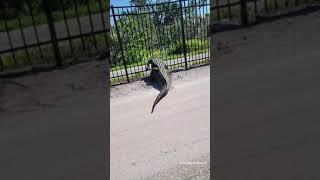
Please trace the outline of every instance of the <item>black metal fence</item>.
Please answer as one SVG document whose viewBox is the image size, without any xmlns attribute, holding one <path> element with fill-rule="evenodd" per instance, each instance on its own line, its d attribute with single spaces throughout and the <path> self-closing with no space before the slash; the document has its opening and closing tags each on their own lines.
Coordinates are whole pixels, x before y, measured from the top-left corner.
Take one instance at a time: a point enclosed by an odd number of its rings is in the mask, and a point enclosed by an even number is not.
<svg viewBox="0 0 320 180">
<path fill-rule="evenodd" d="M 133 79 L 147 76 L 146 63 L 149 58 L 157 57 L 165 60 L 171 70 L 179 68 L 185 69 L 202 64 L 209 63 L 209 35 L 208 30 L 209 28 L 210 4 L 209 0 L 180 0 L 162 3 L 117 7 L 111 6 L 111 31 L 111 43 L 110 78 L 111 84 L 116 84 L 129 82 Z"/>
<path fill-rule="evenodd" d="M 260 20 L 266 18 L 272 14 L 276 14 L 284 11 L 285 12 L 291 9 L 294 9 L 300 7 L 304 7 L 305 5 L 317 3 L 319 4 L 320 0 L 214 0 L 214 3 L 211 7 L 211 23 L 214 24 L 229 23 L 238 24 L 242 26 L 246 26 L 247 25 L 256 23 Z"/>
<path fill-rule="evenodd" d="M 13 72 L 26 72 L 31 71 L 35 68 L 47 68 L 63 66 L 65 64 L 70 63 L 84 59 L 89 60 L 88 56 L 107 56 L 109 48 L 108 30 L 107 22 L 108 20 L 106 2 L 102 0 L 30 0 L 20 1 L 17 5 L 10 1 L 0 0 L 0 73 L 4 76 Z"/>
</svg>

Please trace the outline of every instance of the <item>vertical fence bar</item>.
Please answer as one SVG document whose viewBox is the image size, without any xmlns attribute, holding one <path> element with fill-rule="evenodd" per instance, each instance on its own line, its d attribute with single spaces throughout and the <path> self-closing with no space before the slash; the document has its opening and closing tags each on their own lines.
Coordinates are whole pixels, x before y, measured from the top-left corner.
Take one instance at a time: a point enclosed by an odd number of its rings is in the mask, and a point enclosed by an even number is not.
<svg viewBox="0 0 320 180">
<path fill-rule="evenodd" d="M 1 55 L 0 56 L 0 69 L 1 67 L 0 71 L 3 71 L 4 69 L 4 65 Z"/>
<path fill-rule="evenodd" d="M 196 24 L 194 25 L 196 30 L 194 33 L 193 37 L 195 41 L 195 47 L 196 51 L 199 50 L 201 50 L 201 44 L 199 42 L 199 21 L 201 24 L 201 20 L 198 18 L 201 18 L 201 16 L 198 17 L 198 7 L 200 7 L 201 3 L 197 1 L 196 1 L 194 9 L 195 13 L 195 15 L 194 13 L 196 21 L 194 23 Z M 199 60 L 195 62 L 199 62 L 197 64 L 201 63 L 201 59 L 200 58 Z M 197 54 L 198 53 L 195 53 L 195 57 Z"/>
<path fill-rule="evenodd" d="M 18 14 L 18 23 L 20 31 L 20 32 L 22 39 L 24 48 L 27 58 L 28 63 L 31 65 L 31 61 L 29 52 L 27 46 L 24 32 L 21 21 L 21 18 Z"/>
<path fill-rule="evenodd" d="M 167 48 L 167 55 L 169 55 L 168 61 L 169 60 L 167 64 L 169 69 L 173 68 L 172 67 L 171 65 L 174 65 L 174 62 L 172 63 L 171 64 L 172 60 L 170 59 L 175 59 L 174 55 L 176 54 L 171 55 L 173 54 L 171 53 L 173 48 L 174 48 L 174 41 L 172 40 L 176 39 L 174 37 L 174 33 L 172 31 L 173 24 L 169 24 L 166 30 L 166 32 L 169 37 L 168 37 L 170 41 L 170 43 L 168 47 Z M 174 5 L 173 3 L 172 5 Z"/>
<path fill-rule="evenodd" d="M 161 40 L 159 36 L 160 36 L 159 30 L 158 27 L 158 13 L 156 13 L 155 8 L 156 5 L 153 5 L 152 7 L 152 11 L 154 15 L 153 20 L 156 24 L 155 27 L 156 25 L 155 30 L 155 34 L 157 42 L 155 46 L 158 47 L 159 45 L 160 43 L 161 45 Z M 152 50 L 152 56 L 154 56 L 154 52 Z"/>
<path fill-rule="evenodd" d="M 61 6 L 62 9 L 64 22 L 65 24 L 68 37 L 69 45 L 71 52 L 72 55 L 74 55 L 74 49 L 72 43 L 71 34 L 70 36 L 70 31 L 68 23 L 66 14 L 64 5 L 63 0 L 59 0 L 59 2 Z"/>
<path fill-rule="evenodd" d="M 206 40 L 208 36 L 206 33 L 205 29 L 209 28 L 207 26 L 209 25 L 205 24 L 208 22 L 205 20 L 203 21 L 204 27 L 205 27 L 203 33 L 202 32 L 202 37 L 201 44 L 204 45 L 205 45 L 209 42 L 206 42 Z M 207 52 L 204 56 L 204 54 L 201 55 L 201 58 L 204 62 L 207 58 Z M 202 16 L 206 17 L 205 16 L 205 11 L 206 7 L 205 5 L 202 9 Z"/>
<path fill-rule="evenodd" d="M 191 20 L 188 20 L 184 21 L 185 26 L 184 27 L 185 31 L 184 29 L 186 42 L 185 44 L 186 46 L 187 47 L 187 41 L 190 40 L 190 31 L 189 27 L 191 26 L 190 21 Z M 189 17 L 190 15 L 191 13 L 192 15 L 192 11 L 190 7 L 189 8 L 190 3 L 189 1 L 186 7 L 186 1 L 181 1 L 183 2 L 183 6 L 182 7 L 184 8 L 185 16 L 186 18 L 188 14 Z M 189 67 L 192 63 L 190 57 L 189 60 L 190 58 L 190 62 Z M 187 52 L 187 50 L 186 52 L 185 50 L 185 55 Z M 186 50 L 188 49 L 186 47 Z M 192 46 L 192 43 L 191 44 Z"/>
<path fill-rule="evenodd" d="M 231 9 L 230 0 L 227 0 L 228 8 L 228 15 L 230 20 L 232 20 Z M 217 0 L 217 1 L 218 1 L 219 0 Z"/>
<path fill-rule="evenodd" d="M 40 58 L 43 59 L 44 59 L 43 53 L 41 48 L 40 43 L 38 32 L 36 26 L 36 24 L 34 18 L 33 10 L 32 6 L 30 2 L 30 0 L 25 1 L 27 2 L 27 6 L 29 7 L 29 11 L 32 19 L 33 28 L 35 33 L 37 43 L 39 52 L 40 54 Z"/>
<path fill-rule="evenodd" d="M 145 22 L 146 18 L 148 16 L 144 15 L 143 14 L 143 19 L 139 19 L 138 16 L 139 12 L 142 11 L 143 8 L 145 8 L 145 7 L 141 7 L 141 9 L 138 8 L 136 11 L 137 15 L 135 16 L 138 23 L 138 27 L 142 27 L 142 28 L 138 30 L 139 34 L 141 31 L 141 29 L 142 29 L 144 41 L 144 46 L 142 51 L 140 51 L 140 54 L 143 59 L 144 60 L 145 60 L 145 55 L 148 56 L 145 52 L 145 51 L 149 45 L 148 44 L 148 39 L 146 35 L 148 29 L 147 24 L 148 26 L 148 22 L 145 26 L 143 22 Z M 146 61 L 141 61 L 141 65 L 143 65 L 146 63 L 144 62 Z M 142 71 L 143 73 L 143 68 Z M 141 54 L 142 52 L 142 56 Z"/>
<path fill-rule="evenodd" d="M 127 39 L 133 39 L 133 33 L 130 33 L 130 31 L 121 31 L 123 32 L 123 36 L 121 37 L 127 37 L 123 39 L 129 38 Z M 124 52 L 125 51 L 132 55 L 136 57 L 136 51 L 132 50 L 132 48 L 127 47 L 129 46 L 124 46 Z M 120 21 L 121 27 L 128 26 L 126 25 L 131 24 L 132 20 L 132 19 L 128 17 L 130 17 L 130 15 L 127 15 L 128 18 L 126 23 L 122 24 L 123 21 Z M 134 59 L 132 59 L 132 56 L 127 56 L 126 64 L 130 64 L 135 63 Z M 134 66 L 128 69 L 130 72 L 128 73 L 132 74 L 136 72 L 135 69 L 137 68 Z M 126 11 L 127 14 L 131 13 L 129 7 L 125 7 Z M 129 40 L 126 42 L 122 44 L 124 45 L 128 42 L 130 43 L 130 40 Z M 120 18 L 122 16 L 119 16 L 119 20 Z M 133 30 L 133 28 L 131 29 L 130 27 L 130 30 Z M 121 8 L 122 10 L 125 8 Z M 136 30 L 135 33 L 137 33 Z M 131 38 L 130 36 L 131 34 Z"/>
<path fill-rule="evenodd" d="M 210 47 L 214 45 L 210 42 L 211 27 L 210 26 L 210 17 L 211 19 L 210 15 L 212 11 L 211 10 L 210 4 L 206 4 L 205 8 L 209 11 L 209 14 L 207 18 L 206 29 L 205 28 L 206 33 L 207 43 L 206 47 L 207 47 L 206 55 L 206 59 L 202 62 L 206 62 L 206 60 L 209 64 L 210 62 L 210 53 L 211 49 L 214 49 Z"/>
<path fill-rule="evenodd" d="M 122 45 L 123 45 L 122 40 L 120 36 L 120 34 L 117 23 L 116 18 L 114 11 L 114 7 L 112 6 L 111 5 L 112 14 L 114 21 L 117 35 L 120 49 L 123 61 L 123 62 L 125 69 L 126 76 L 127 80 L 127 82 L 129 82 L 129 78 L 127 70 L 126 59 L 125 61 L 124 53 Z"/>
<path fill-rule="evenodd" d="M 188 40 L 190 40 L 190 48 L 192 49 L 191 53 L 191 57 L 189 57 L 191 64 L 189 64 L 189 66 L 193 66 L 192 65 L 197 63 L 196 51 L 198 50 L 195 38 L 196 26 L 195 21 L 196 21 L 195 17 L 196 17 L 195 13 L 195 9 L 194 6 L 196 6 L 196 1 L 194 2 L 190 2 L 187 4 L 192 6 L 190 7 L 189 7 L 191 12 L 192 20 L 193 21 L 189 22 L 189 30 L 186 30 L 190 32 Z"/>
<path fill-rule="evenodd" d="M 268 13 L 269 12 L 268 3 L 267 1 L 269 0 L 264 0 L 265 12 Z"/>
<path fill-rule="evenodd" d="M 157 31 L 156 27 L 157 28 L 155 24 L 155 26 L 155 36 L 154 38 L 153 35 L 154 34 L 151 29 L 150 34 L 153 44 L 152 42 L 152 44 L 150 49 L 152 49 L 158 46 L 157 45 L 158 41 L 157 43 L 158 37 Z M 154 6 L 156 5 L 152 5 L 151 8 L 152 10 L 148 17 L 149 17 L 149 21 L 152 22 L 153 22 L 154 25 L 155 23 L 155 19 L 156 13 L 155 15 Z M 148 54 L 152 57 L 154 56 L 153 51 L 149 51 L 152 53 Z M 151 14 L 153 14 L 153 17 L 151 17 Z M 154 42 L 153 40 L 155 37 L 155 40 Z"/>
<path fill-rule="evenodd" d="M 141 32 L 143 32 L 144 45 L 143 50 L 142 48 L 139 52 L 139 57 L 142 57 L 142 61 L 140 61 L 139 66 L 143 67 L 142 66 L 146 63 L 144 63 L 145 51 L 144 51 L 147 46 L 146 30 L 143 29 L 148 27 L 142 23 L 144 22 L 143 20 L 145 19 L 143 14 L 141 19 L 138 18 L 139 13 L 143 7 L 139 7 L 141 8 L 136 8 L 134 12 L 133 10 L 133 13 L 136 13 L 135 18 L 138 24 L 137 27 L 137 31 L 140 35 Z M 138 71 L 140 72 L 144 72 L 144 69 L 138 67 Z M 141 29 L 138 27 L 142 27 Z M 141 30 L 142 29 L 144 30 Z"/>
<path fill-rule="evenodd" d="M 256 19 L 257 16 L 257 0 L 254 0 L 254 15 Z"/>
<path fill-rule="evenodd" d="M 176 48 L 177 45 L 181 45 L 179 44 L 182 43 L 182 32 L 181 28 L 182 29 L 177 22 L 176 24 L 175 22 L 175 31 L 176 29 L 178 33 L 176 35 L 178 41 L 177 42 L 173 48 Z M 183 63 L 181 58 L 179 58 L 179 54 L 178 53 L 174 53 L 176 56 L 176 61 L 173 62 L 178 66 L 176 66 L 174 67 L 179 67 L 179 65 Z M 181 13 L 180 12 L 179 8 L 177 13 Z M 179 18 L 181 18 L 180 16 Z"/>
<path fill-rule="evenodd" d="M 216 0 L 216 5 L 217 19 L 219 23 L 220 21 L 220 13 L 219 0 Z"/>
<path fill-rule="evenodd" d="M 73 0 L 73 1 L 75 8 L 76 17 L 79 30 L 80 34 L 80 36 L 82 44 L 82 49 L 85 50 L 85 44 L 83 36 L 82 29 L 79 17 L 78 6 L 77 2 L 75 1 L 77 0 Z"/>
<path fill-rule="evenodd" d="M 116 44 L 115 39 L 116 39 L 114 31 L 116 30 L 112 27 L 111 29 L 110 27 L 110 37 L 112 41 L 111 40 L 110 46 L 111 51 L 110 53 L 110 57 L 112 58 L 109 58 L 110 64 L 110 68 L 112 73 L 112 77 L 117 77 L 119 81 L 118 71 L 117 73 L 117 71 L 113 71 L 112 69 L 114 65 L 117 66 L 121 63 L 115 62 L 116 58 L 117 59 L 116 57 L 118 53 L 118 51 L 120 50 L 116 49 L 115 44 Z M 118 68 L 115 69 L 118 70 Z M 111 61 L 112 60 L 114 61 Z"/>
<path fill-rule="evenodd" d="M 95 36 L 93 24 L 92 20 L 92 16 L 91 11 L 90 4 L 89 0 L 86 1 L 87 5 L 87 9 L 89 14 L 89 18 L 91 29 L 91 33 L 93 38 L 95 49 L 97 49 L 97 41 Z"/>
<path fill-rule="evenodd" d="M 55 29 L 54 25 L 54 21 L 51 13 L 51 9 L 49 5 L 48 0 L 42 0 L 44 7 L 44 8 L 46 15 L 47 20 L 50 32 L 51 41 L 54 52 L 55 57 L 56 61 L 56 66 L 58 67 L 62 67 L 62 60 L 60 52 L 58 45 L 58 43 Z"/>
<path fill-rule="evenodd" d="M 179 0 L 180 12 L 180 19 L 182 31 L 183 49 L 184 51 L 185 67 L 186 71 L 188 68 L 187 58 L 186 51 L 186 44 L 185 35 L 185 31 L 183 17 L 183 11 L 182 0 Z"/>
<path fill-rule="evenodd" d="M 204 27 L 207 28 L 208 28 L 205 23 L 206 19 L 209 23 L 209 19 L 204 18 L 205 15 L 202 15 L 202 11 L 207 10 L 207 6 L 209 5 L 205 5 L 205 6 L 199 8 L 200 25 L 201 29 L 200 30 L 200 34 L 199 34 L 201 41 L 200 40 L 201 44 L 199 45 L 203 46 L 202 41 L 202 37 L 206 35 L 202 35 L 208 32 L 206 31 L 205 31 Z M 208 11 L 212 14 L 212 18 L 213 17 L 213 6 L 211 6 L 212 8 Z M 203 55 L 200 56 L 202 57 L 198 57 L 201 59 L 200 62 L 205 62 L 205 59 L 203 59 Z M 232 14 L 230 15 L 231 19 L 232 19 Z M 207 55 L 207 53 L 205 53 L 205 58 Z M 203 4 L 207 4 L 205 3 L 207 2 L 203 3 Z M 212 20 L 213 22 L 213 19 Z"/>
<path fill-rule="evenodd" d="M 107 31 L 108 31 L 105 24 L 105 21 L 103 13 L 104 13 L 103 10 L 101 0 L 98 0 L 99 4 L 99 8 L 101 17 L 102 24 L 105 36 L 106 47 L 109 49 L 108 46 L 109 46 L 108 39 Z M 108 8 L 107 6 L 106 8 Z M 107 16 L 109 16 L 108 14 Z"/>
<path fill-rule="evenodd" d="M 17 65 L 17 61 L 14 48 L 13 47 L 12 39 L 9 31 L 7 22 L 7 18 L 5 15 L 4 20 L 5 29 L 9 43 L 10 49 L 11 54 L 14 61 L 15 65 Z"/>
<path fill-rule="evenodd" d="M 247 4 L 246 0 L 240 0 L 240 4 L 241 8 L 240 13 L 241 13 L 240 17 L 241 15 L 241 22 L 242 26 L 247 26 L 248 24 L 248 15 L 247 8 Z"/>
</svg>

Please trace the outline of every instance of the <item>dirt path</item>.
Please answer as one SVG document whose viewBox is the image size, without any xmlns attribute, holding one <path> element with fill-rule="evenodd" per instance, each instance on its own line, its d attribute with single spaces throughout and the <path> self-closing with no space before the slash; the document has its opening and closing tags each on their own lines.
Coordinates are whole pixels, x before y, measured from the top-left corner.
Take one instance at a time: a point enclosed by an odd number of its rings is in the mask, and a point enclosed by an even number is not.
<svg viewBox="0 0 320 180">
<path fill-rule="evenodd" d="M 150 114 L 152 104 L 158 92 L 158 91 L 150 87 L 146 87 L 143 81 L 137 82 L 119 87 L 111 90 L 111 179 L 115 180 L 119 179 L 134 179 L 147 178 L 151 176 L 156 177 L 164 177 L 176 179 L 182 179 L 188 177 L 197 176 L 207 180 L 209 175 L 210 117 L 210 66 L 206 66 L 188 71 L 179 72 L 174 74 L 173 88 L 167 96 L 158 105 L 155 110 L 154 114 Z M 207 157 L 201 160 L 206 166 L 179 164 L 201 158 L 203 156 Z M 178 167 L 189 170 L 181 174 L 181 170 L 169 173 L 172 168 Z"/>
</svg>

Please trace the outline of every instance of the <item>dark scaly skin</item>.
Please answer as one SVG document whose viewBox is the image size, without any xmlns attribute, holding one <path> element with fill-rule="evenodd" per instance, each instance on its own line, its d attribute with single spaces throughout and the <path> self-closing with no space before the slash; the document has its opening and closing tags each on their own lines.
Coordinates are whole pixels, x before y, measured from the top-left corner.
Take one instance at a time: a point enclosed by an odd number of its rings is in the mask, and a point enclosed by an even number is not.
<svg viewBox="0 0 320 180">
<path fill-rule="evenodd" d="M 164 84 L 160 92 L 154 102 L 152 108 L 151 113 L 153 113 L 155 107 L 161 99 L 165 97 L 167 94 L 171 86 L 171 74 L 168 69 L 163 60 L 159 59 L 153 59 L 148 61 L 148 64 L 151 64 L 153 70 L 157 70 L 160 72 L 161 76 L 164 80 Z"/>
</svg>

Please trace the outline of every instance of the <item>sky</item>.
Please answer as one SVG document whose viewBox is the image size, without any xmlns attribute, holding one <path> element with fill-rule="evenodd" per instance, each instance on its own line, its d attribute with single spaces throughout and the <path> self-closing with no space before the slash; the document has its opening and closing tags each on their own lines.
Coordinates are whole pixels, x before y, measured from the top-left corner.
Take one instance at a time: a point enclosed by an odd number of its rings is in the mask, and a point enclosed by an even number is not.
<svg viewBox="0 0 320 180">
<path fill-rule="evenodd" d="M 110 5 L 117 6 L 125 6 L 130 5 L 129 0 L 111 0 L 110 3 Z"/>
</svg>

